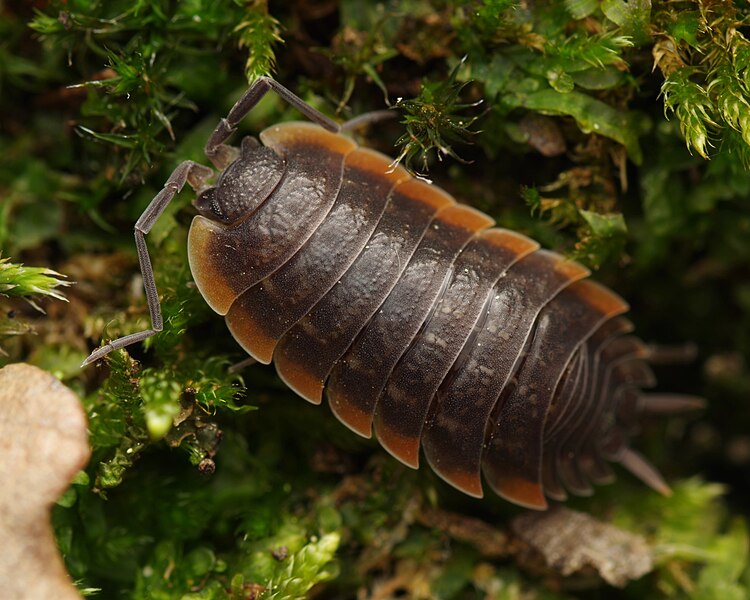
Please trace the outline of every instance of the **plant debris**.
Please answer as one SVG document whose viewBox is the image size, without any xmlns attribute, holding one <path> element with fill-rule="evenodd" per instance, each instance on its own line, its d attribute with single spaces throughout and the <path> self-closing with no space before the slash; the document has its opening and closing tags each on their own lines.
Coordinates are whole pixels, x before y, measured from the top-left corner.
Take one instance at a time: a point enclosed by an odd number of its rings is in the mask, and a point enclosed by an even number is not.
<svg viewBox="0 0 750 600">
<path fill-rule="evenodd" d="M 611 585 L 623 587 L 629 582 L 649 573 L 654 567 L 652 551 L 645 538 L 603 522 L 589 515 L 563 507 L 558 507 L 542 513 L 529 512 L 512 519 L 511 528 L 520 547 L 517 551 L 521 561 L 532 565 L 540 556 L 548 569 L 565 576 L 592 569 Z"/>
<path fill-rule="evenodd" d="M 28 364 L 11 364 L 0 369 L 0 517 L 0 536 L 3 546 L 3 558 L 0 562 L 0 588 L 4 597 L 20 600 L 50 598 L 69 600 L 80 598 L 68 575 L 56 544 L 50 520 L 50 509 L 90 459 L 87 431 L 87 419 L 80 401 L 75 394 L 49 373 Z"/>
</svg>

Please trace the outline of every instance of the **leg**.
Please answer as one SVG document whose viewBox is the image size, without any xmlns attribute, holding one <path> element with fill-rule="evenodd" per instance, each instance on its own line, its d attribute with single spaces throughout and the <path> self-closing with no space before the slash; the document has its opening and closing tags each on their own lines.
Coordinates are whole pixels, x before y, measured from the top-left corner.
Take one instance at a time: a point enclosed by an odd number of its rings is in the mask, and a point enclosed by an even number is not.
<svg viewBox="0 0 750 600">
<path fill-rule="evenodd" d="M 251 366 L 257 363 L 255 359 L 251 357 L 247 358 L 228 367 L 228 373 L 235 373 L 240 371 L 247 367 Z"/>
<path fill-rule="evenodd" d="M 678 414 L 692 410 L 698 410 L 706 408 L 706 400 L 701 397 L 685 394 L 674 394 L 653 393 L 649 394 L 640 394 L 639 399 L 640 408 L 641 412 L 651 414 L 666 414 L 664 415 Z"/>
<path fill-rule="evenodd" d="M 222 119 L 214 130 L 205 147 L 205 153 L 209 160 L 219 168 L 223 168 L 232 151 L 223 143 L 234 133 L 236 126 L 248 113 L 271 89 L 280 97 L 298 110 L 309 119 L 332 132 L 340 131 L 339 125 L 312 107 L 285 87 L 269 77 L 260 77 L 255 81 L 235 104 L 229 112 L 226 118 Z"/>
<path fill-rule="evenodd" d="M 665 365 L 688 364 L 695 361 L 698 355 L 698 347 L 695 343 L 689 342 L 681 344 L 668 345 L 660 344 L 649 344 L 647 349 L 648 353 L 646 359 L 650 364 L 659 365 Z"/>
<path fill-rule="evenodd" d="M 340 126 L 341 131 L 350 131 L 370 126 L 371 125 L 382 121 L 399 117 L 400 115 L 396 112 L 392 110 L 375 110 L 355 117 L 344 123 Z"/>
<path fill-rule="evenodd" d="M 156 221 L 173 198 L 187 182 L 193 187 L 201 187 L 203 180 L 212 174 L 211 169 L 190 161 L 183 161 L 173 172 L 167 181 L 164 187 L 154 198 L 138 220 L 134 227 L 135 241 L 152 325 L 150 329 L 119 338 L 94 351 L 83 363 L 82 367 L 100 359 L 112 351 L 144 340 L 162 330 L 163 324 L 159 300 L 150 259 L 144 236 L 149 233 Z"/>
</svg>

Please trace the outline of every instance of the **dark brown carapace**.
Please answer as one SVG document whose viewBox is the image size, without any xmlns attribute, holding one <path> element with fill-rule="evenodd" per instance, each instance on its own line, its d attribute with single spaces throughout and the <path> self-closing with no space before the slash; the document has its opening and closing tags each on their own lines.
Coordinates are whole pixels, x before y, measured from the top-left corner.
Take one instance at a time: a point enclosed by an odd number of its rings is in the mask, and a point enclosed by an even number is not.
<svg viewBox="0 0 750 600">
<path fill-rule="evenodd" d="M 257 362 L 274 363 L 281 378 L 304 399 L 319 405 L 325 392 L 332 411 L 346 426 L 368 438 L 374 429 L 381 444 L 397 459 L 416 469 L 421 448 L 427 461 L 439 476 L 471 496 L 483 496 L 481 477 L 498 495 L 526 507 L 545 508 L 547 499 L 563 500 L 567 493 L 590 494 L 592 484 L 611 480 L 608 460 L 620 463 L 658 491 L 669 491 L 659 474 L 627 444 L 643 412 L 671 412 L 698 405 L 696 398 L 642 394 L 640 389 L 654 384 L 645 345 L 629 334 L 633 326 L 622 316 L 628 305 L 615 293 L 586 279 L 590 272 L 520 234 L 496 227 L 489 216 L 458 203 L 441 189 L 414 178 L 384 155 L 356 145 L 335 125 L 272 80 L 258 80 L 209 139 L 207 154 L 221 171 L 214 186 L 206 187 L 207 168 L 186 161 L 178 169 L 135 227 L 154 329 L 118 340 L 96 351 L 88 361 L 161 330 L 161 319 L 143 237 L 174 194 L 187 180 L 199 191 L 189 238 L 189 263 L 200 293 L 217 313 L 223 315 L 234 338 Z M 271 88 L 319 123 L 287 123 L 264 130 L 259 142 L 245 137 L 239 151 L 224 144 L 237 122 Z"/>
</svg>

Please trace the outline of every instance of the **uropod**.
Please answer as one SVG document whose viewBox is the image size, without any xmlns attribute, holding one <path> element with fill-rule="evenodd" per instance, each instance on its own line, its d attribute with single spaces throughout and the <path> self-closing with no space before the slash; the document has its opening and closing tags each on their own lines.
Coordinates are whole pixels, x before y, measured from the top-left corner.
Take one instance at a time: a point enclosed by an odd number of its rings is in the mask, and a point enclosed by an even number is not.
<svg viewBox="0 0 750 600">
<path fill-rule="evenodd" d="M 660 473 L 629 445 L 641 414 L 675 412 L 701 405 L 695 397 L 641 392 L 655 383 L 647 346 L 631 334 L 632 324 L 622 316 L 629 307 L 617 294 L 588 279 L 588 270 L 516 232 L 496 227 L 491 217 L 459 203 L 441 189 L 415 178 L 385 155 L 359 146 L 341 133 L 355 123 L 337 125 L 270 77 L 255 81 L 212 132 L 204 151 L 218 171 L 214 186 L 206 184 L 215 171 L 192 161 L 181 162 L 135 224 L 135 240 L 153 327 L 118 339 L 92 352 L 83 365 L 162 331 L 162 315 L 145 237 L 176 193 L 188 182 L 196 191 L 195 216 L 188 237 L 190 270 L 201 294 L 214 311 L 223 316 L 232 335 L 251 357 L 264 364 L 273 362 L 284 383 L 305 399 L 318 405 L 326 394 L 331 410 L 347 427 L 367 438 L 374 431 L 383 448 L 408 466 L 418 468 L 420 452 L 440 477 L 471 496 L 483 496 L 483 481 L 498 495 L 522 506 L 544 509 L 548 499 L 564 500 L 568 492 L 583 496 L 614 477 L 608 463 L 619 463 L 657 491 L 669 493 Z M 226 144 L 239 121 L 271 90 L 311 120 L 268 127 L 256 138 L 243 137 L 239 149 Z"/>
</svg>

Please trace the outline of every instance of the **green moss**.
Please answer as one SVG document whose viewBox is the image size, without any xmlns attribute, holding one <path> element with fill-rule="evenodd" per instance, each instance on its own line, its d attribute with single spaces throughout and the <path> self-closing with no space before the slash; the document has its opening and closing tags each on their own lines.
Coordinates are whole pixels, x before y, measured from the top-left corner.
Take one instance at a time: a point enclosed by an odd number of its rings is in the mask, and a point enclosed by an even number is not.
<svg viewBox="0 0 750 600">
<path fill-rule="evenodd" d="M 471 134 L 470 128 L 476 119 L 475 117 L 461 116 L 460 112 L 477 104 L 462 104 L 458 102 L 462 90 L 466 84 L 458 83 L 456 79 L 461 65 L 455 67 L 444 81 L 432 83 L 423 82 L 419 96 L 413 99 L 399 99 L 394 107 L 405 112 L 403 123 L 406 131 L 395 143 L 402 148 L 394 163 L 404 162 L 409 168 L 418 157 L 425 172 L 428 167 L 428 153 L 433 149 L 437 150 L 438 158 L 451 157 L 457 160 L 461 160 L 452 147 L 456 143 L 467 143 Z"/>
<path fill-rule="evenodd" d="M 45 313 L 37 301 L 41 298 L 48 297 L 58 300 L 67 301 L 60 288 L 68 286 L 72 283 L 65 280 L 63 275 L 51 269 L 43 267 L 27 267 L 22 264 L 12 263 L 9 258 L 0 257 L 0 308 L 4 299 L 13 298 L 21 298 L 37 311 Z M 26 319 L 17 317 L 15 310 L 11 309 L 2 312 L 0 316 L 0 357 L 6 354 L 1 344 L 12 336 L 19 336 L 33 332 L 33 327 Z"/>
<path fill-rule="evenodd" d="M 696 479 L 679 482 L 674 488 L 674 495 L 667 500 L 655 497 L 620 504 L 614 516 L 614 522 L 630 529 L 639 529 L 647 533 L 653 541 L 655 556 L 662 574 L 660 586 L 666 597 L 715 598 L 745 598 L 750 591 L 741 579 L 746 575 L 750 545 L 746 524 L 740 518 L 728 522 L 720 498 L 725 491 L 721 485 L 704 483 Z"/>
<path fill-rule="evenodd" d="M 58 288 L 67 286 L 71 283 L 60 278 L 66 277 L 48 268 L 32 267 L 25 267 L 24 265 L 11 263 L 9 258 L 0 258 L 0 295 L 7 297 L 24 297 L 31 302 L 33 297 L 48 296 L 60 300 L 66 300 Z"/>
<path fill-rule="evenodd" d="M 30 25 L 40 36 L 49 50 L 66 52 L 89 76 L 76 83 L 89 91 L 81 112 L 92 125 L 79 124 L 78 130 L 82 135 L 114 147 L 120 183 L 131 174 L 141 178 L 157 156 L 164 153 L 175 140 L 172 122 L 182 111 L 198 109 L 181 88 L 185 82 L 174 77 L 180 68 L 189 65 L 194 69 L 210 62 L 218 45 L 233 44 L 246 49 L 246 76 L 251 79 L 272 69 L 274 61 L 273 45 L 280 41 L 278 22 L 269 15 L 265 1 L 215 3 L 197 0 L 170 6 L 161 0 L 146 0 L 135 4 L 121 1 L 103 2 L 82 0 L 74 3 L 55 1 L 43 12 L 38 12 Z"/>
<path fill-rule="evenodd" d="M 660 39 L 655 49 L 656 64 L 665 76 L 662 91 L 666 112 L 676 114 L 688 147 L 707 160 L 715 151 L 711 147 L 737 154 L 739 164 L 750 165 L 750 106 L 747 73 L 750 57 L 750 43 L 739 29 L 743 23 L 743 13 L 731 2 L 704 3 L 692 2 L 671 3 L 662 8 L 655 17 L 660 27 Z"/>
</svg>

